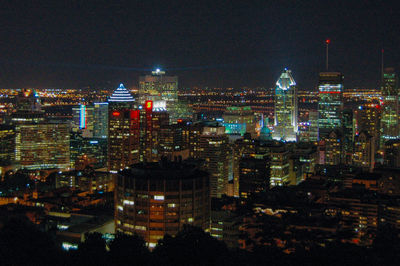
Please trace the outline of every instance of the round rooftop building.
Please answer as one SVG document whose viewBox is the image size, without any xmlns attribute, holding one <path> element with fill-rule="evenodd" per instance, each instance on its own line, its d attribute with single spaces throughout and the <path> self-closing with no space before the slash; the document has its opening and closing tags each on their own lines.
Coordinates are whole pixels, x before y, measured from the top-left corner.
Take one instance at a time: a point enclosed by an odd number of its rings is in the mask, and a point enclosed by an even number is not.
<svg viewBox="0 0 400 266">
<path fill-rule="evenodd" d="M 200 170 L 196 166 L 183 162 L 161 162 L 159 163 L 135 164 L 131 168 L 123 170 L 117 175 L 115 195 L 115 222 L 117 231 L 129 234 L 136 233 L 144 238 L 150 248 L 154 247 L 157 243 L 159 239 L 163 238 L 165 234 L 174 235 L 183 228 L 183 224 L 190 224 L 208 230 L 210 225 L 210 195 L 209 178 L 208 173 Z"/>
</svg>

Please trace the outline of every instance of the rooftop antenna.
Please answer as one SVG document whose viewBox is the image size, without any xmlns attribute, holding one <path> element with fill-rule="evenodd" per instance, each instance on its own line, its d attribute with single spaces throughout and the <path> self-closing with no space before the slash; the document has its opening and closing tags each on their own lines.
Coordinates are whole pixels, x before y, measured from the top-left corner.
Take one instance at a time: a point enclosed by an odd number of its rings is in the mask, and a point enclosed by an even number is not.
<svg viewBox="0 0 400 266">
<path fill-rule="evenodd" d="M 326 71 L 328 71 L 329 65 L 329 49 L 330 39 L 328 39 L 325 41 L 326 45 Z"/>
</svg>

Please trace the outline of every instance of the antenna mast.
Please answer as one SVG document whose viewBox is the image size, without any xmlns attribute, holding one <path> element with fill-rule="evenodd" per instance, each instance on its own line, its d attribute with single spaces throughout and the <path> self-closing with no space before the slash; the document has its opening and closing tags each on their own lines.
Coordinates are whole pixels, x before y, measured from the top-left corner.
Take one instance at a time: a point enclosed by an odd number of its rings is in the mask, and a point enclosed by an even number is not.
<svg viewBox="0 0 400 266">
<path fill-rule="evenodd" d="M 329 49 L 330 39 L 327 39 L 326 42 L 326 71 L 328 71 L 329 67 Z"/>
</svg>

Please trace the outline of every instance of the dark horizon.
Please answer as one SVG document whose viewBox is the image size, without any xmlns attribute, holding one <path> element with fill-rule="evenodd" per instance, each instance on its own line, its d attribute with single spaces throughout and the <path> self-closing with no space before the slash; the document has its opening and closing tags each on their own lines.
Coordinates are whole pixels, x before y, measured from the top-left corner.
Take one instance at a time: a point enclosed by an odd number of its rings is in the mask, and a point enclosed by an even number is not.
<svg viewBox="0 0 400 266">
<path fill-rule="evenodd" d="M 4 43 L 0 47 L 0 88 L 36 87 L 104 87 L 115 88 L 121 81 L 128 87 L 136 87 L 139 77 L 158 67 L 166 71 L 168 75 L 179 75 L 179 87 L 273 87 L 284 67 L 291 69 L 299 88 L 313 89 L 317 84 L 318 73 L 325 70 L 325 40 L 330 38 L 329 59 L 330 71 L 341 71 L 345 77 L 345 88 L 363 87 L 376 89 L 379 85 L 381 62 L 381 49 L 385 50 L 385 66 L 400 69 L 400 57 L 398 53 L 400 13 L 396 7 L 373 1 L 308 1 L 304 3 L 300 1 L 261 2 L 202 1 L 191 5 L 178 1 L 160 2 L 154 1 L 138 2 L 125 7 L 106 1 L 92 5 L 87 2 L 60 3 L 17 3 L 11 2 L 0 11 L 0 36 Z"/>
</svg>

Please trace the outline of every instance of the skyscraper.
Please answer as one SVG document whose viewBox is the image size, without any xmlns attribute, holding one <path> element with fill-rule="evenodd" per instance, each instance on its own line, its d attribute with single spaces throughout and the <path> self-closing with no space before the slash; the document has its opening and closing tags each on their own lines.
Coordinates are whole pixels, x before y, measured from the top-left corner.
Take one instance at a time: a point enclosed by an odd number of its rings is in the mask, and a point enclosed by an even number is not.
<svg viewBox="0 0 400 266">
<path fill-rule="evenodd" d="M 169 118 L 168 114 L 165 109 L 159 108 L 154 108 L 152 101 L 145 101 L 144 109 L 140 110 L 140 162 L 157 162 L 161 158 L 159 141 L 161 137 L 161 126 L 169 125 Z"/>
<path fill-rule="evenodd" d="M 399 137 L 399 116 L 399 101 L 398 80 L 397 76 L 393 68 L 385 68 L 383 72 L 382 79 L 382 84 L 381 91 L 383 103 L 382 107 L 381 128 L 381 148 L 384 144 L 387 140 L 395 139 Z"/>
<path fill-rule="evenodd" d="M 371 104 L 365 104 L 359 106 L 357 110 L 355 110 L 355 135 L 358 135 L 360 132 L 365 131 L 371 136 L 375 138 L 375 151 L 377 151 L 379 147 L 380 116 L 382 108 L 381 105 Z"/>
<path fill-rule="evenodd" d="M 165 76 L 165 71 L 161 71 L 160 69 L 155 70 L 157 71 L 152 71 L 152 75 L 147 75 L 139 77 L 139 103 L 143 104 L 147 101 L 152 101 L 154 102 L 163 101 L 166 103 L 166 107 L 167 111 L 170 115 L 170 121 L 175 123 L 177 118 L 176 105 L 178 101 L 178 76 Z"/>
<path fill-rule="evenodd" d="M 277 140 L 296 141 L 296 135 L 298 130 L 297 119 L 298 114 L 297 99 L 297 92 L 296 83 L 293 78 L 290 70 L 285 68 L 280 77 L 276 83 L 275 94 L 275 120 L 274 125 L 275 125 L 272 137 Z"/>
<path fill-rule="evenodd" d="M 70 128 L 68 124 L 62 124 L 46 123 L 21 124 L 16 126 L 16 141 L 15 158 L 20 167 L 26 169 L 36 169 L 55 168 L 66 169 L 70 167 Z"/>
<path fill-rule="evenodd" d="M 15 127 L 8 125 L 0 125 L 0 165 L 10 165 L 14 162 L 15 156 Z"/>
<path fill-rule="evenodd" d="M 109 116 L 108 151 L 108 169 L 111 171 L 118 171 L 132 164 L 139 162 L 140 142 L 140 110 L 124 109 L 114 110 L 116 109 L 110 111 Z"/>
<path fill-rule="evenodd" d="M 228 142 L 228 138 L 225 132 L 225 127 L 221 126 L 208 126 L 204 128 L 202 134 L 200 138 L 200 158 L 205 160 L 205 168 L 209 172 L 210 176 L 210 183 L 211 197 L 220 197 L 227 192 L 228 176 L 229 155 Z"/>
<path fill-rule="evenodd" d="M 81 104 L 72 108 L 73 114 L 72 127 L 72 131 L 76 132 L 81 129 L 83 137 L 93 137 L 94 120 L 93 118 L 94 110 L 93 106 Z"/>
<path fill-rule="evenodd" d="M 342 119 L 343 103 L 342 99 L 343 89 L 343 75 L 338 72 L 321 72 L 319 75 L 319 81 L 318 85 L 319 95 L 318 109 L 319 115 L 318 121 L 319 131 L 319 139 L 326 137 L 332 130 L 337 129 L 341 129 L 342 125 Z"/>
<path fill-rule="evenodd" d="M 93 116 L 94 122 L 94 129 L 93 136 L 96 138 L 107 138 L 108 132 L 108 103 L 94 103 L 94 112 Z"/>
<path fill-rule="evenodd" d="M 121 83 L 109 99 L 108 140 L 108 169 L 111 171 L 118 171 L 134 163 L 139 163 L 140 139 L 140 110 L 135 110 L 133 104 L 135 100 L 126 88 Z"/>
</svg>

